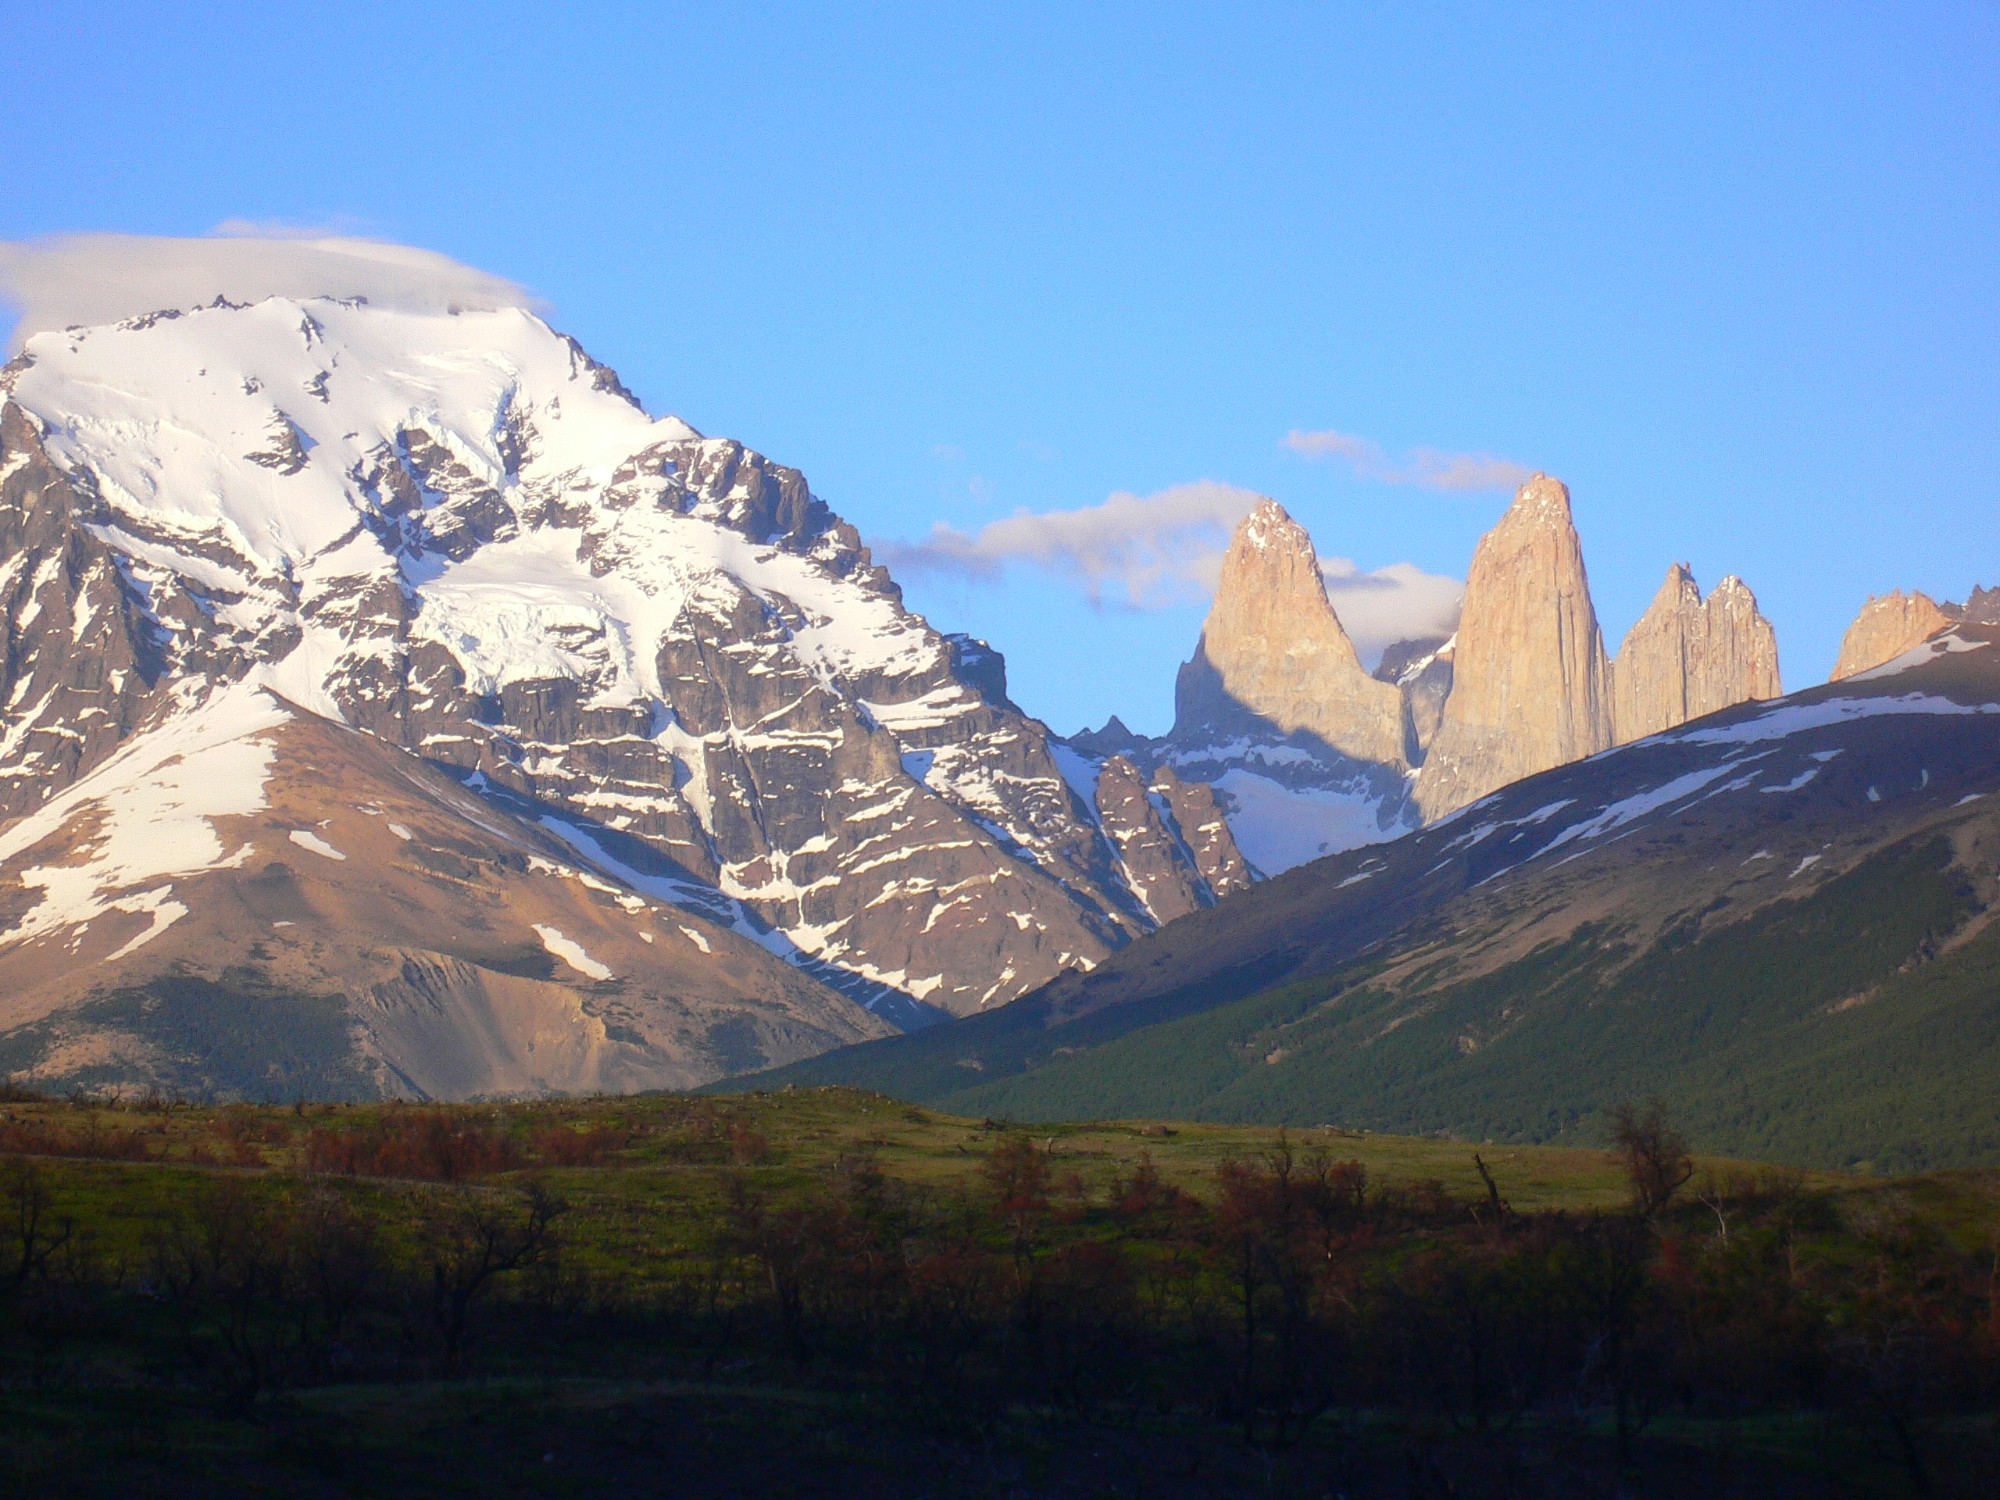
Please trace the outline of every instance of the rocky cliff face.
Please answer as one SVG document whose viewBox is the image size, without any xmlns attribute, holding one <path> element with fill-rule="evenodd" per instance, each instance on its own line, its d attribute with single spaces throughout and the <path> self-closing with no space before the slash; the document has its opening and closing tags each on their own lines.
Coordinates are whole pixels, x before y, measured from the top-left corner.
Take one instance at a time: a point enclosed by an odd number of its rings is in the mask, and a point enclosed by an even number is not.
<svg viewBox="0 0 2000 1500">
<path fill-rule="evenodd" d="M 168 720 L 220 684 L 246 680 L 450 770 L 491 803 L 542 828 L 601 874 L 673 890 L 686 908 L 747 931 L 809 972 L 906 1018 L 1004 1003 L 1071 965 L 1088 966 L 1157 922 L 1088 805 L 1065 780 L 1046 729 L 1010 704 L 997 652 L 932 630 L 797 471 L 639 408 L 613 375 L 526 312 L 413 315 L 336 302 L 271 299 L 35 337 L 0 379 L 0 616 L 8 628 L 0 816 L 29 812 L 136 733 Z"/>
<path fill-rule="evenodd" d="M 1442 816 L 1511 781 L 1597 752 L 1612 743 L 1607 663 L 1565 485 L 1539 473 L 1521 487 L 1505 517 L 1479 543 L 1472 560 L 1454 652 L 1453 683 L 1439 729 L 1416 782 L 1416 798 L 1426 821 Z"/>
<path fill-rule="evenodd" d="M 1198 876 L 1215 900 L 1251 885 L 1252 876 L 1233 837 L 1225 813 L 1210 786 L 1182 779 L 1169 764 L 1156 769 L 1149 788 L 1171 833 L 1188 852 Z"/>
<path fill-rule="evenodd" d="M 42 448 L 29 417 L 13 405 L 0 405 L 0 589 L 0 616 L 9 648 L 0 659 L 0 702 L 7 704 L 0 747 L 0 821 L 20 816 L 101 759 L 146 718 L 165 663 L 160 632 L 128 584 L 111 545 L 80 523 L 91 497 L 75 490 Z M 187 594 L 159 599 L 159 621 L 177 621 L 199 606 Z"/>
<path fill-rule="evenodd" d="M 1772 698 L 1782 694 L 1774 629 L 1761 614 L 1749 588 L 1733 575 L 1724 579 L 1705 602 L 1687 565 L 1674 564 L 1650 607 L 1627 635 L 1611 668 L 1614 741 L 1625 744 L 1747 700 Z"/>
<path fill-rule="evenodd" d="M 1457 634 L 1391 644 L 1363 690 L 1352 646 L 1325 600 L 1310 539 L 1274 502 L 1264 502 L 1238 527 L 1196 656 L 1181 670 L 1174 731 L 1162 741 L 1136 736 L 1116 721 L 1067 743 L 1093 760 L 1120 753 L 1141 766 L 1167 766 L 1214 787 L 1243 853 L 1266 874 L 1396 834 L 1441 817 L 1508 783 L 1749 700 L 1782 694 L 1775 632 L 1741 579 L 1727 576 L 1705 601 L 1687 567 L 1677 564 L 1612 663 L 1606 658 L 1565 486 L 1537 474 L 1475 550 Z"/>
<path fill-rule="evenodd" d="M 1128 883 L 1156 924 L 1171 921 L 1250 884 L 1249 875 L 1210 789 L 1182 781 L 1167 767 L 1161 767 L 1149 782 L 1130 757 L 1115 754 L 1099 768 L 1094 798 L 1101 826 L 1119 860 Z"/>
<path fill-rule="evenodd" d="M 1304 737 L 1341 757 L 1400 769 L 1405 762 L 1399 694 L 1364 670 L 1328 599 L 1315 550 L 1307 533 L 1275 501 L 1263 500 L 1238 525 L 1223 560 L 1219 584 L 1193 658 L 1181 668 L 1176 685 L 1175 739 L 1221 738 L 1240 733 Z"/>
<path fill-rule="evenodd" d="M 1870 598 L 1844 636 L 1830 680 L 1839 681 L 1891 661 L 1953 622 L 1940 605 L 1921 592 L 1896 592 Z"/>
<path fill-rule="evenodd" d="M 1194 653 L 1176 679 L 1176 721 L 1169 735 L 1157 741 L 1136 736 L 1116 722 L 1070 740 L 1071 747 L 1094 760 L 1123 753 L 1152 780 L 1154 794 L 1172 801 L 1207 786 L 1227 821 L 1215 830 L 1216 870 L 1233 871 L 1245 862 L 1269 875 L 1333 850 L 1393 836 L 1406 825 L 1406 733 L 1403 690 L 1366 672 L 1329 601 L 1310 537 L 1276 502 L 1265 500 L 1238 524 L 1224 559 L 1217 593 Z"/>
<path fill-rule="evenodd" d="M 1442 723 L 1444 707 L 1452 688 L 1455 638 L 1398 641 L 1385 650 L 1374 675 L 1381 680 L 1395 684 L 1402 699 L 1406 758 L 1412 766 L 1421 764 Z"/>
</svg>

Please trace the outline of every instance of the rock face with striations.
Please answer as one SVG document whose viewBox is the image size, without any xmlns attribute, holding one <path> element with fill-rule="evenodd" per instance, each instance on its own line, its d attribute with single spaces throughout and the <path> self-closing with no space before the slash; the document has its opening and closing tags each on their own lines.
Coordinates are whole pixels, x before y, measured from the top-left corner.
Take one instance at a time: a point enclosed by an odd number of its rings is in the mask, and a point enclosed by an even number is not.
<svg viewBox="0 0 2000 1500">
<path fill-rule="evenodd" d="M 1416 783 L 1416 799 L 1427 822 L 1455 810 L 1514 780 L 1596 753 L 1612 743 L 1608 668 L 1565 485 L 1539 473 L 1521 487 L 1506 515 L 1478 543 L 1470 568 L 1454 651 L 1453 680 L 1440 727 Z"/>
<path fill-rule="evenodd" d="M 1099 769 L 1094 799 L 1102 831 L 1116 854 L 1126 882 L 1156 923 L 1164 923 L 1206 906 L 1251 882 L 1210 789 L 1183 781 L 1163 765 L 1149 783 L 1131 758 L 1114 754 Z"/>
<path fill-rule="evenodd" d="M 1158 767 L 1149 787 L 1180 845 L 1186 848 L 1202 881 L 1216 900 L 1251 884 L 1251 873 L 1231 833 L 1226 817 L 1211 787 L 1203 783 L 1184 780 L 1167 764 Z"/>
<path fill-rule="evenodd" d="M 2000 587 L 1988 588 L 1975 585 L 1972 589 L 1963 610 L 1963 623 L 1976 625 L 2000 625 Z"/>
<path fill-rule="evenodd" d="M 1224 738 L 1232 734 L 1304 736 L 1342 757 L 1400 768 L 1404 763 L 1403 708 L 1398 690 L 1365 671 L 1326 594 L 1323 578 L 1310 537 L 1274 500 L 1261 500 L 1237 527 L 1223 560 L 1218 590 L 1192 659 L 1181 667 L 1177 680 L 1174 739 Z"/>
<path fill-rule="evenodd" d="M 1830 680 L 1839 681 L 1893 660 L 1953 622 L 1942 607 L 1923 593 L 1913 591 L 1906 594 L 1899 590 L 1886 595 L 1870 597 L 1844 636 Z"/>
<path fill-rule="evenodd" d="M 1768 699 L 1782 694 L 1775 633 L 1748 587 L 1736 576 L 1725 577 L 1705 602 L 1687 564 L 1674 564 L 1650 607 L 1628 634 L 1612 666 L 1612 726 L 1616 743 L 1631 742 L 1749 699 Z"/>
</svg>

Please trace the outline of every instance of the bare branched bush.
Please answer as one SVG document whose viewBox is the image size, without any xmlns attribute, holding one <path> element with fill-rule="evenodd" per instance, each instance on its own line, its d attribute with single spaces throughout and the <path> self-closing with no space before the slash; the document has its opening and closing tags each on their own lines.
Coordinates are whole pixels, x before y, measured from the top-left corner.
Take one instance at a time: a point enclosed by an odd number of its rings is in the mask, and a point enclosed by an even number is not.
<svg viewBox="0 0 2000 1500">
<path fill-rule="evenodd" d="M 1679 1190 L 1694 1176 L 1695 1164 L 1686 1138 L 1668 1124 L 1664 1105 L 1655 1099 L 1642 1106 L 1626 1103 L 1614 1104 L 1605 1111 L 1614 1146 L 1628 1174 L 1636 1206 L 1643 1215 L 1651 1216 L 1665 1209 Z"/>
</svg>

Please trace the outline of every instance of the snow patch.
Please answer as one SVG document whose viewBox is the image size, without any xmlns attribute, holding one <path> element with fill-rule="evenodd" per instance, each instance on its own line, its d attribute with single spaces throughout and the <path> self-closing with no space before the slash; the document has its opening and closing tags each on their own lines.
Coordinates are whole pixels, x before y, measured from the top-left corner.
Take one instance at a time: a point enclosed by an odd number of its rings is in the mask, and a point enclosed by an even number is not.
<svg viewBox="0 0 2000 1500">
<path fill-rule="evenodd" d="M 1088 811 L 1093 821 L 1096 821 L 1096 792 L 1101 769 L 1101 765 L 1064 742 L 1052 740 L 1050 744 L 1051 754 L 1064 781 Z"/>
<path fill-rule="evenodd" d="M 138 895 L 115 902 L 116 909 L 134 913 L 150 914 L 152 920 L 148 927 L 105 958 L 104 962 L 111 963 L 121 959 L 161 934 L 175 922 L 188 914 L 189 908 L 181 902 L 167 899 L 173 889 L 170 885 Z"/>
<path fill-rule="evenodd" d="M 1760 788 L 1766 795 L 1792 792 L 1801 789 L 1817 777 L 1820 768 L 1817 764 L 1807 768 L 1788 783 Z"/>
<path fill-rule="evenodd" d="M 1855 674 L 1848 680 L 1862 682 L 1894 676 L 1947 655 L 1986 648 L 1989 642 L 1967 639 L 1954 633 L 1948 633 L 1922 643 L 1890 661 L 1863 672 Z"/>
<path fill-rule="evenodd" d="M 1897 696 L 1832 698 L 1809 704 L 1788 704 L 1734 724 L 1704 728 L 1655 738 L 1690 744 L 1736 744 L 1761 742 L 1862 719 L 1883 716 L 1926 715 L 1960 716 L 2000 713 L 2000 704 L 1965 705 L 1937 695 L 1914 693 Z"/>
<path fill-rule="evenodd" d="M 1705 787 L 1737 768 L 1738 762 L 1733 760 L 1685 774 L 1659 786 L 1613 802 L 1595 815 L 1561 830 L 1539 853 L 1546 853 L 1574 840 L 1590 840 L 1693 797 Z"/>
<path fill-rule="evenodd" d="M 320 856 L 337 861 L 345 861 L 347 856 L 315 833 L 308 830 L 291 830 L 288 836 L 291 842 Z"/>
<path fill-rule="evenodd" d="M 596 981 L 604 981 L 613 978 L 613 971 L 607 966 L 591 957 L 583 947 L 556 928 L 545 924 L 533 924 L 533 928 L 547 951 L 579 972 Z"/>
</svg>

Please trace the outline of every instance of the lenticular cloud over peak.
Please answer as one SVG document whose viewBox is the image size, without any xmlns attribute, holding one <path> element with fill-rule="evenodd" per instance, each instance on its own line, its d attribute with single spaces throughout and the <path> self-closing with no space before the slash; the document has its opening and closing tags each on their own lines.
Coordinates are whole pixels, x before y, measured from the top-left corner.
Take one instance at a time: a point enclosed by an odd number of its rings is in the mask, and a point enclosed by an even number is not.
<svg viewBox="0 0 2000 1500">
<path fill-rule="evenodd" d="M 242 303 L 276 296 L 365 298 L 371 303 L 408 311 L 486 310 L 504 307 L 540 308 L 539 300 L 516 282 L 463 264 L 433 250 L 363 238 L 261 228 L 254 233 L 235 232 L 196 237 L 162 237 L 106 233 L 69 235 L 22 242 L 0 241 L 0 299 L 20 314 L 9 344 L 14 349 L 35 333 L 77 325 L 107 324 L 153 311 L 206 305 L 219 296 Z"/>
</svg>

